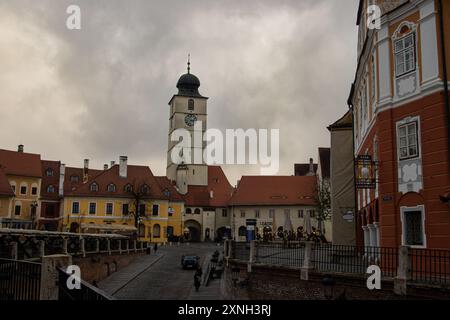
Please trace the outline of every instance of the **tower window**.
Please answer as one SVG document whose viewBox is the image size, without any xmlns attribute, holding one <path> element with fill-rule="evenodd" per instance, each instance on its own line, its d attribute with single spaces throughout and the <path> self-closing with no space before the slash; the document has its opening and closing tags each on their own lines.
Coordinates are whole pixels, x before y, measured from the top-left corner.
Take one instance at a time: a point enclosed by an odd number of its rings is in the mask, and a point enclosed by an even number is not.
<svg viewBox="0 0 450 320">
<path fill-rule="evenodd" d="M 194 101 L 193 99 L 189 99 L 188 102 L 188 110 L 190 111 L 194 111 Z"/>
</svg>

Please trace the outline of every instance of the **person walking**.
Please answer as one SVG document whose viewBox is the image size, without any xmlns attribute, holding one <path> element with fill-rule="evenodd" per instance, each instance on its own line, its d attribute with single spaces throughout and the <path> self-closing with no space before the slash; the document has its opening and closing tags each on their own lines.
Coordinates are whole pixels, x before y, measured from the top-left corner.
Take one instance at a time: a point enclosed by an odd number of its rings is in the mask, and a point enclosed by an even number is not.
<svg viewBox="0 0 450 320">
<path fill-rule="evenodd" d="M 202 270 L 200 266 L 199 265 L 194 275 L 194 285 L 197 292 L 199 291 L 199 289 L 201 282 Z"/>
<path fill-rule="evenodd" d="M 154 251 L 156 254 L 158 247 L 157 243 L 156 242 L 154 245 Z"/>
</svg>

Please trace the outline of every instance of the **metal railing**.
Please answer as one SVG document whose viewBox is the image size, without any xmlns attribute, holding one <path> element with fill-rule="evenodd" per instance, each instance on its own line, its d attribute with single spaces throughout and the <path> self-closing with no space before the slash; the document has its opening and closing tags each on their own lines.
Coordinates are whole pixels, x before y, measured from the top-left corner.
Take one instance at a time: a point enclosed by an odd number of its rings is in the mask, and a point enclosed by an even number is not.
<svg viewBox="0 0 450 320">
<path fill-rule="evenodd" d="M 412 282 L 422 282 L 436 284 L 450 284 L 450 251 L 446 250 L 428 249 L 421 249 L 411 248 L 409 253 L 410 259 L 409 271 Z"/>
<path fill-rule="evenodd" d="M 304 258 L 304 254 L 305 244 L 301 242 L 289 242 L 285 243 L 277 242 L 257 242 L 256 245 L 255 259 L 255 263 L 270 265 L 286 266 L 291 267 L 296 267 L 300 268 L 303 266 Z"/>
<path fill-rule="evenodd" d="M 67 281 L 70 276 L 63 268 L 57 268 L 59 274 L 58 289 L 58 299 L 65 301 L 75 301 L 73 300 L 82 301 L 88 301 L 111 300 L 115 299 L 104 292 L 81 279 L 80 289 L 69 289 L 67 285 Z"/>
<path fill-rule="evenodd" d="M 250 250 L 250 244 L 246 242 L 239 242 L 233 241 L 231 246 L 231 250 L 232 258 L 238 260 L 244 261 L 248 261 L 249 260 Z"/>
<path fill-rule="evenodd" d="M 372 247 L 323 244 L 314 244 L 312 247 L 312 256 L 311 258 L 312 264 L 317 271 L 324 272 L 333 272 L 355 274 L 365 274 L 369 265 L 375 265 L 379 266 L 384 277 L 388 277 L 392 278 L 396 276 L 398 261 L 398 248 Z"/>
<path fill-rule="evenodd" d="M 39 300 L 40 296 L 41 264 L 32 262 L 6 259 L 0 259 L 0 300 Z"/>
</svg>

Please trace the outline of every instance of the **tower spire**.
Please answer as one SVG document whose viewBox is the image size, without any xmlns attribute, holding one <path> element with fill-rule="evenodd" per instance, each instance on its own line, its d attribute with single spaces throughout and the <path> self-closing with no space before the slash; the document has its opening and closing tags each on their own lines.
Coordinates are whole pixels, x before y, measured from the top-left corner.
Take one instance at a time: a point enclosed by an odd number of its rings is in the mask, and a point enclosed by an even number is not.
<svg viewBox="0 0 450 320">
<path fill-rule="evenodd" d="M 190 74 L 190 54 L 188 54 L 187 70 L 187 73 Z"/>
</svg>

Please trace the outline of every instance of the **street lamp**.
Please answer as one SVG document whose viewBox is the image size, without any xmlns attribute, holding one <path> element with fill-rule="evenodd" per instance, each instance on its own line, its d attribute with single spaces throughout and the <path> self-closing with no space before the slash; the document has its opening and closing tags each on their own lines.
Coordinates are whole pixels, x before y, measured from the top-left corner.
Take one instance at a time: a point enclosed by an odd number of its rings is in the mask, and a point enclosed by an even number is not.
<svg viewBox="0 0 450 320">
<path fill-rule="evenodd" d="M 322 281 L 324 289 L 324 295 L 327 300 L 331 300 L 333 297 L 335 281 L 334 280 L 330 275 L 325 275 L 325 276 Z"/>
</svg>

